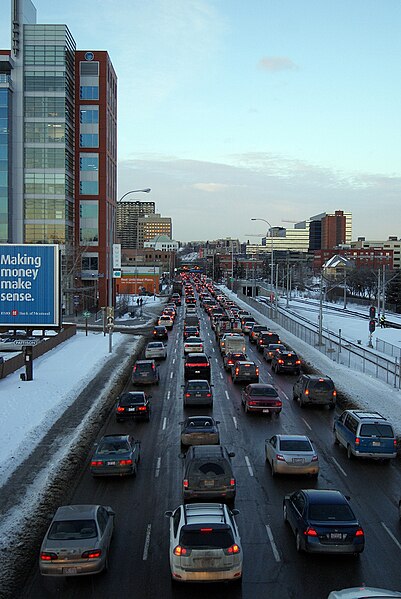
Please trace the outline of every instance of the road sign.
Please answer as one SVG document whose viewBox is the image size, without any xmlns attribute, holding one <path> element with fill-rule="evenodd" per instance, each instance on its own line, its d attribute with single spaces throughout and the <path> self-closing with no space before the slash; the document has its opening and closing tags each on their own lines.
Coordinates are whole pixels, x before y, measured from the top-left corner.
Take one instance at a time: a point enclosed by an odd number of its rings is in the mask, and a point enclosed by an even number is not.
<svg viewBox="0 0 401 599">
<path fill-rule="evenodd" d="M 88 311 L 84 311 L 82 314 L 84 318 L 89 318 L 91 315 L 92 314 Z"/>
<path fill-rule="evenodd" d="M 121 270 L 113 270 L 113 278 L 121 278 Z"/>
<path fill-rule="evenodd" d="M 34 346 L 41 340 L 39 339 L 20 339 L 18 340 L 16 339 L 12 342 L 16 345 L 27 346 Z"/>
</svg>

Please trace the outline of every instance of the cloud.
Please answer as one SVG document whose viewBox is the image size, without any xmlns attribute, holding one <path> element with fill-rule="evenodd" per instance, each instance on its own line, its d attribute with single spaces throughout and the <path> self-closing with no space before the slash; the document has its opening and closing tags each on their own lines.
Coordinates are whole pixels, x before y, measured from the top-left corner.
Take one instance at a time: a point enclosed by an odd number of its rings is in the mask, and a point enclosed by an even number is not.
<svg viewBox="0 0 401 599">
<path fill-rule="evenodd" d="M 259 68 L 266 71 L 271 72 L 276 72 L 286 70 L 296 70 L 300 68 L 290 59 L 286 57 L 274 56 L 269 57 L 263 57 L 259 62 Z"/>
<path fill-rule="evenodd" d="M 218 192 L 231 186 L 221 183 L 196 183 L 191 186 L 195 189 L 198 189 L 209 193 L 213 193 Z"/>
</svg>

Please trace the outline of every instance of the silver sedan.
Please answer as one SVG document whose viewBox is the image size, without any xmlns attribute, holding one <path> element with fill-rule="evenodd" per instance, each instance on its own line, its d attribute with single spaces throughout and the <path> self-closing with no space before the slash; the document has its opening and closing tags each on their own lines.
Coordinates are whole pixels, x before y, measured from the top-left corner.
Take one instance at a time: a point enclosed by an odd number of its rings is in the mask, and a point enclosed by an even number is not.
<svg viewBox="0 0 401 599">
<path fill-rule="evenodd" d="M 319 463 L 317 454 L 310 439 L 306 436 L 302 435 L 289 435 L 279 434 L 265 440 L 265 449 L 266 461 L 270 464 L 272 475 L 281 474 L 295 474 L 310 475 L 317 478 L 319 471 Z"/>
</svg>

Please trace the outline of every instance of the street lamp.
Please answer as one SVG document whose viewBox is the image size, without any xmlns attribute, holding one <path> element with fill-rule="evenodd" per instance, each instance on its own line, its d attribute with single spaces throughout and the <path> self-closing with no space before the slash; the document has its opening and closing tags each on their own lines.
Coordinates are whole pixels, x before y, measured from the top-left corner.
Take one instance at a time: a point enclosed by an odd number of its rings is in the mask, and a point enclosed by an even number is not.
<svg viewBox="0 0 401 599">
<path fill-rule="evenodd" d="M 113 248 L 115 228 L 115 220 L 116 206 L 110 204 L 111 212 L 111 225 L 109 229 L 109 267 L 108 290 L 108 306 L 110 310 L 110 316 L 111 320 L 109 326 L 109 353 L 112 353 L 112 333 L 114 314 L 112 315 L 114 309 L 113 292 Z M 121 202 L 127 195 L 138 192 L 149 193 L 152 188 L 147 188 L 143 189 L 132 190 L 127 192 L 117 200 L 117 204 Z"/>
<path fill-rule="evenodd" d="M 260 221 L 264 222 L 268 225 L 270 229 L 271 247 L 271 275 L 270 279 L 271 287 L 272 291 L 274 288 L 274 269 L 273 248 L 273 242 L 272 227 L 270 223 L 265 219 L 261 218 L 251 218 L 252 221 Z"/>
</svg>

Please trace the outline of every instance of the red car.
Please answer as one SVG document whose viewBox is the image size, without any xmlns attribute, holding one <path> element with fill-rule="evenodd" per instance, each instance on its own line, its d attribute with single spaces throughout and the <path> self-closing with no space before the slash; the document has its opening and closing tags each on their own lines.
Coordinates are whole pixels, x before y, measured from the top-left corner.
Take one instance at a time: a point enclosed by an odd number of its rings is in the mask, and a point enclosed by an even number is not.
<svg viewBox="0 0 401 599">
<path fill-rule="evenodd" d="M 274 414 L 278 416 L 282 409 L 282 402 L 275 387 L 271 385 L 263 383 L 252 383 L 243 388 L 241 400 L 245 412 L 252 412 Z"/>
</svg>

